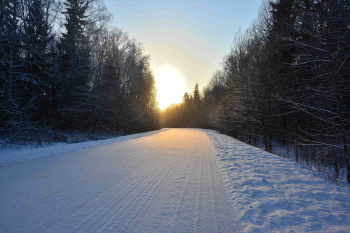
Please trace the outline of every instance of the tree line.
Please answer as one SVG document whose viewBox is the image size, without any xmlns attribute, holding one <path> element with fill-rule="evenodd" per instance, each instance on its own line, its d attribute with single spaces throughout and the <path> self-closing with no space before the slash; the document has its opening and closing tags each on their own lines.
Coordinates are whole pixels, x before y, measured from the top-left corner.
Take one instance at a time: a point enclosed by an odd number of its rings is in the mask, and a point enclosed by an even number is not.
<svg viewBox="0 0 350 233">
<path fill-rule="evenodd" d="M 184 94 L 182 103 L 177 104 L 173 104 L 168 107 L 162 111 L 160 119 L 160 123 L 162 127 L 179 128 L 191 127 L 192 128 L 204 127 L 204 123 L 201 116 L 202 114 L 202 99 L 200 93 L 198 84 L 196 84 L 193 93 L 186 93 Z"/>
<path fill-rule="evenodd" d="M 309 167 L 325 172 L 333 181 L 346 180 L 350 183 L 349 141 L 350 129 L 350 2 L 346 0 L 276 0 L 265 2 L 259 13 L 259 17 L 247 31 L 236 36 L 231 50 L 224 59 L 222 68 L 214 74 L 210 82 L 204 89 L 201 101 L 201 114 L 194 120 L 203 127 L 216 129 L 250 144 L 263 147 L 267 151 L 278 153 L 281 148 L 288 148 L 297 162 L 305 163 Z M 184 109 L 185 101 L 177 109 Z M 187 127 L 186 122 L 180 127 Z"/>
<path fill-rule="evenodd" d="M 120 131 L 127 133 L 132 133 L 155 129 L 159 127 L 159 114 L 156 102 L 156 95 L 155 82 L 149 63 L 149 56 L 144 55 L 141 45 L 120 29 L 107 26 L 111 16 L 100 0 L 0 0 L 0 134 L 8 134 L 16 132 L 48 130 L 79 131 L 95 130 Z"/>
</svg>

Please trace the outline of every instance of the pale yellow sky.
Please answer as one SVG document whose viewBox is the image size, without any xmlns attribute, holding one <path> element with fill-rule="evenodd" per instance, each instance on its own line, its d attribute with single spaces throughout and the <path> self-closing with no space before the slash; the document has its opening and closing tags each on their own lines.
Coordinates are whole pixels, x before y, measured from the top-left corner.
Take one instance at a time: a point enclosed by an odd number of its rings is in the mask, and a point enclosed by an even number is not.
<svg viewBox="0 0 350 233">
<path fill-rule="evenodd" d="M 186 92 L 192 92 L 196 83 L 198 83 L 201 90 L 208 82 L 213 74 L 220 66 L 225 55 L 228 54 L 232 45 L 234 35 L 238 32 L 240 28 L 244 30 L 250 26 L 253 20 L 257 18 L 258 13 L 262 0 L 170 0 L 166 1 L 154 0 L 106 0 L 106 6 L 114 16 L 114 25 L 127 31 L 131 37 L 133 37 L 142 43 L 146 54 L 151 55 L 151 67 L 155 74 L 159 73 L 157 71 L 165 66 L 169 67 L 184 79 L 184 87 L 181 96 Z"/>
</svg>

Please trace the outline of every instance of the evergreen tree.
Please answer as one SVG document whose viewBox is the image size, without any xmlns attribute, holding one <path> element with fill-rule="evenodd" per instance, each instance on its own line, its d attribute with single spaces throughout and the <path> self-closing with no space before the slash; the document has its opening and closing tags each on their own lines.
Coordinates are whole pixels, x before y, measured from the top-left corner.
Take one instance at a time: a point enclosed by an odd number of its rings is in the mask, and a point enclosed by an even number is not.
<svg viewBox="0 0 350 233">
<path fill-rule="evenodd" d="M 51 90 L 52 80 L 48 54 L 48 44 L 53 41 L 53 36 L 51 34 L 51 28 L 48 22 L 49 12 L 46 11 L 50 7 L 50 3 L 42 0 L 32 0 L 28 2 L 27 17 L 26 15 L 24 22 L 24 36 L 25 66 L 25 72 L 27 75 L 25 87 L 25 91 L 21 92 L 25 101 L 24 105 L 28 106 L 26 111 L 32 122 L 41 126 L 48 124 L 50 120 L 49 105 L 49 100 L 51 97 Z"/>
<path fill-rule="evenodd" d="M 19 72 L 23 64 L 21 56 L 22 30 L 21 26 L 19 24 L 21 14 L 23 10 L 18 0 L 1 0 L 0 3 L 0 73 L 0 92 L 1 96 L 0 101 L 0 123 L 3 128 L 9 130 L 17 130 L 21 127 L 24 119 L 20 104 L 20 100 L 16 94 L 21 85 Z"/>
<path fill-rule="evenodd" d="M 77 130 L 82 131 L 96 129 L 130 132 L 138 132 L 158 128 L 158 110 L 156 102 L 156 92 L 154 78 L 149 65 L 149 57 L 144 55 L 141 46 L 134 40 L 127 37 L 125 33 L 117 29 L 110 29 L 105 26 L 109 16 L 101 3 L 97 0 L 72 0 L 58 1 L 56 6 L 52 0 L 0 0 L 0 131 L 9 134 L 25 131 L 30 135 L 34 132 L 44 132 L 48 133 L 48 129 L 61 130 Z M 59 25 L 58 8 L 63 7 L 64 24 L 61 29 L 51 25 Z M 57 36 L 51 31 L 57 30 Z"/>
<path fill-rule="evenodd" d="M 195 109 L 198 109 L 200 107 L 201 103 L 201 99 L 199 89 L 198 84 L 196 83 L 193 93 L 193 97 L 194 105 Z"/>
<path fill-rule="evenodd" d="M 88 0 L 68 0 L 64 2 L 65 8 L 64 14 L 66 22 L 64 23 L 65 30 L 60 42 L 60 84 L 58 88 L 58 111 L 59 115 L 58 120 L 58 127 L 65 129 L 85 129 L 91 122 L 92 106 L 90 105 L 92 101 L 89 89 L 90 76 L 91 72 L 90 65 L 90 47 L 89 38 L 86 32 L 86 27 L 88 23 L 87 13 L 93 2 Z M 73 125 L 70 124 L 74 121 Z"/>
</svg>

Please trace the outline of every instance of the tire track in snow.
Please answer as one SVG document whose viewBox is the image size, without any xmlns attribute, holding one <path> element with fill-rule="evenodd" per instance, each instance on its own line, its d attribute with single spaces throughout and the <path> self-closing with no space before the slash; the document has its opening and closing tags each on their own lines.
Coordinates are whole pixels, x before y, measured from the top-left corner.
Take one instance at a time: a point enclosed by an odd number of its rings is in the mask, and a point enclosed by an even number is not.
<svg viewBox="0 0 350 233">
<path fill-rule="evenodd" d="M 144 174 L 144 178 L 135 185 L 133 187 L 124 197 L 128 196 L 129 201 L 124 203 L 124 205 L 120 207 L 119 211 L 113 212 L 110 219 L 109 218 L 108 224 L 102 224 L 95 229 L 96 231 L 100 228 L 102 232 L 107 226 L 111 225 L 110 223 L 115 221 L 117 219 L 124 225 L 129 225 L 125 223 L 131 218 L 126 218 L 126 216 L 136 212 L 132 212 L 129 210 L 135 210 L 136 207 L 141 204 L 142 201 L 146 202 L 148 197 L 151 195 L 147 195 L 150 190 L 154 189 L 156 185 L 159 181 L 159 180 L 165 176 L 159 176 L 161 172 L 165 170 L 165 168 L 159 172 L 158 169 L 167 162 L 161 159 L 161 163 L 156 164 Z M 137 192 L 132 192 L 138 187 L 142 185 L 145 186 L 141 190 Z M 122 229 L 120 226 L 118 230 L 125 231 L 128 229 Z M 150 194 L 152 195 L 155 191 L 151 191 Z M 144 200 L 143 196 L 146 196 L 146 200 Z M 149 179 L 149 178 L 157 177 L 154 179 Z M 144 183 L 145 179 L 148 182 Z M 128 194 L 132 194 L 129 197 Z"/>
<path fill-rule="evenodd" d="M 108 173 L 104 172 L 98 172 L 84 179 L 79 182 L 76 182 L 63 190 L 64 191 L 69 188 L 74 189 L 74 192 L 67 195 L 62 191 L 55 193 L 55 196 L 51 194 L 51 197 L 59 196 L 57 202 L 51 203 L 48 205 L 48 209 L 52 208 L 52 206 L 59 206 L 66 202 L 72 203 L 68 198 L 74 198 L 79 197 L 74 204 L 68 207 L 57 213 L 49 219 L 45 225 L 45 231 L 56 224 L 54 223 L 60 221 L 63 219 L 68 219 L 68 217 L 73 215 L 73 213 L 92 201 L 102 194 L 107 191 L 111 188 L 124 180 L 127 176 L 117 178 L 114 180 L 110 180 L 102 184 L 105 184 L 97 189 L 91 189 L 95 186 L 94 183 L 95 183 L 92 177 L 99 176 L 101 180 L 108 180 Z M 82 189 L 93 190 L 93 192 L 88 193 L 84 193 L 84 196 L 80 195 Z M 84 180 L 89 182 L 86 184 L 81 184 Z M 114 166 L 112 165 L 107 169 L 104 170 L 109 170 Z M 33 232 L 37 232 L 39 230 L 34 228 Z M 104 189 L 112 184 L 114 185 L 109 188 Z M 133 165 L 132 170 L 138 165 Z M 76 223 L 73 223 L 71 227 L 73 228 Z M 76 184 L 80 184 L 82 187 L 76 186 Z M 43 226 L 39 227 L 43 229 Z M 51 232 L 57 232 L 56 230 Z"/>
<path fill-rule="evenodd" d="M 116 210 L 122 210 L 126 208 L 124 207 L 118 209 L 118 202 L 115 201 L 126 197 L 141 183 L 148 178 L 144 176 L 140 179 L 142 180 L 137 180 L 137 182 L 132 183 L 128 185 L 116 183 L 117 184 L 97 196 L 101 196 L 104 193 L 117 193 L 119 194 L 113 197 L 113 201 L 105 203 L 103 207 L 99 208 L 99 211 L 96 211 L 94 215 L 88 218 L 85 222 L 86 223 L 90 222 L 91 219 L 97 219 L 94 223 L 98 222 L 97 227 L 95 223 L 86 224 L 87 225 L 78 231 L 84 232 L 88 230 L 92 232 L 96 231 L 104 225 L 108 225 L 104 222 L 106 222 L 109 216 L 113 216 L 116 212 L 107 215 L 105 212 L 111 209 Z M 143 164 L 142 166 L 136 165 L 131 170 L 130 176 L 139 177 L 139 170 L 148 169 L 147 172 L 155 170 L 156 163 L 152 166 L 148 166 L 148 164 Z M 104 214 L 107 218 L 103 218 L 103 221 L 101 221 L 101 216 L 102 218 Z M 119 186 L 123 186 L 122 190 L 118 190 Z M 127 203 L 120 203 L 125 205 L 129 203 Z"/>
</svg>

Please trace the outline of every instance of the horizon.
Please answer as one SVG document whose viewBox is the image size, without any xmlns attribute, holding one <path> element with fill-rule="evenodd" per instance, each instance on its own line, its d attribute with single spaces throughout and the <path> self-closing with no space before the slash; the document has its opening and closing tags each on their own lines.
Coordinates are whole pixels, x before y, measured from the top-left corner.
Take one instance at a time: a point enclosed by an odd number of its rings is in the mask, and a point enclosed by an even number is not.
<svg viewBox="0 0 350 233">
<path fill-rule="evenodd" d="M 157 100 L 161 109 L 168 107 L 172 103 L 180 103 L 185 92 L 192 93 L 194 87 L 197 82 L 201 91 L 205 87 L 216 70 L 220 69 L 223 58 L 233 45 L 234 34 L 247 30 L 258 16 L 258 12 L 262 4 L 263 0 L 233 1 L 191 1 L 185 0 L 164 2 L 156 0 L 147 1 L 143 0 L 137 1 L 115 1 L 107 0 L 105 3 L 107 8 L 113 15 L 112 25 L 124 30 L 132 37 L 137 39 L 143 46 L 145 53 L 151 56 L 150 65 L 155 77 L 158 91 Z M 175 72 L 170 76 L 178 81 L 184 87 L 178 89 L 177 95 L 172 91 L 172 102 L 167 97 L 164 101 L 164 93 L 170 90 L 163 90 L 164 86 L 159 87 L 160 79 L 166 79 L 166 76 L 157 76 L 166 66 Z M 175 81 L 168 78 L 167 82 L 174 83 Z"/>
</svg>

